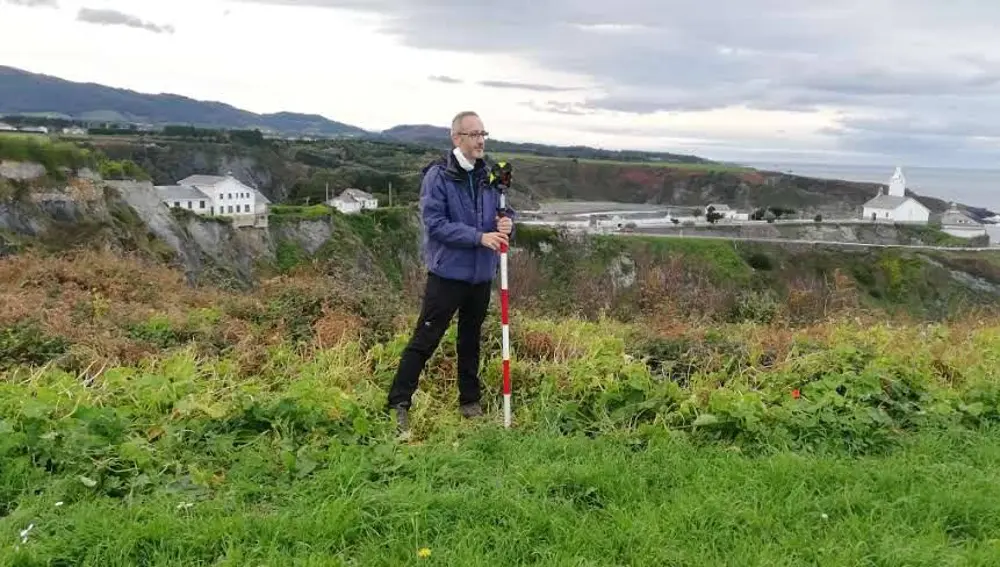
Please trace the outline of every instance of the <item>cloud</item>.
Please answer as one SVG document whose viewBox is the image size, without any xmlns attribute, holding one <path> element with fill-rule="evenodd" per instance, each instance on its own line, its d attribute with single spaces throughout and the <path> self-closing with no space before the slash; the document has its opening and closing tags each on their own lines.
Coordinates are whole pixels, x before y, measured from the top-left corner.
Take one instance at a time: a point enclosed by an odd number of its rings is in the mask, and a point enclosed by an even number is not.
<svg viewBox="0 0 1000 567">
<path fill-rule="evenodd" d="M 144 21 L 135 16 L 111 9 L 94 9 L 85 7 L 81 8 L 77 16 L 78 21 L 102 25 L 117 25 L 142 29 L 156 33 L 164 33 L 173 34 L 175 30 L 172 25 L 160 25 Z"/>
<path fill-rule="evenodd" d="M 492 88 L 509 89 L 523 90 L 539 92 L 563 92 L 577 90 L 576 88 L 570 88 L 551 85 L 526 83 L 498 80 L 478 81 L 479 85 Z"/>
<path fill-rule="evenodd" d="M 6 0 L 7 3 L 27 7 L 39 7 L 58 8 L 58 0 Z"/>
<path fill-rule="evenodd" d="M 442 83 L 449 84 L 460 84 L 464 82 L 460 79 L 443 75 L 429 76 L 429 80 Z"/>
<path fill-rule="evenodd" d="M 365 11 L 383 16 L 383 32 L 414 48 L 515 56 L 551 72 L 580 77 L 579 82 L 596 85 L 580 99 L 527 103 L 537 110 L 562 114 L 619 112 L 634 115 L 701 112 L 729 108 L 806 113 L 839 112 L 841 126 L 824 132 L 836 147 L 852 150 L 884 144 L 898 145 L 880 150 L 906 153 L 912 157 L 970 151 L 969 155 L 995 151 L 1000 129 L 1000 76 L 1000 47 L 993 28 L 1000 19 L 1000 2 L 957 0 L 950 3 L 897 0 L 701 0 L 694 2 L 675 0 L 507 0 L 502 11 L 486 0 L 467 0 L 463 10 L 454 10 L 454 0 L 295 0 L 299 4 Z M 571 87 L 489 81 L 490 86 L 570 96 Z M 468 13 L 488 14 L 469 27 Z M 246 0 L 290 4 L 282 0 Z"/>
<path fill-rule="evenodd" d="M 582 104 L 570 102 L 564 102 L 551 100 L 543 101 L 532 101 L 522 103 L 522 105 L 537 111 L 576 116 L 583 116 L 592 112 Z"/>
</svg>

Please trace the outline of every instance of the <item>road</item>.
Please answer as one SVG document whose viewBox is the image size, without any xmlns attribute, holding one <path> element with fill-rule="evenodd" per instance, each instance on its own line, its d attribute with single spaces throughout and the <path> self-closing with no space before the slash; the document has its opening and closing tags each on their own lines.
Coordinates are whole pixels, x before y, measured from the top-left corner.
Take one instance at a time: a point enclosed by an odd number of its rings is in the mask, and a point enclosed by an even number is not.
<svg viewBox="0 0 1000 567">
<path fill-rule="evenodd" d="M 676 234 L 637 232 L 607 232 L 610 234 L 623 236 L 646 237 L 673 238 L 717 240 L 789 244 L 823 245 L 827 246 L 867 248 L 894 248 L 928 250 L 972 252 L 1000 252 L 1000 247 L 970 247 L 938 246 L 895 244 L 884 244 L 849 242 L 822 240 L 810 240 L 775 238 L 761 238 L 730 236 L 708 236 L 702 235 L 686 236 L 682 233 Z"/>
</svg>

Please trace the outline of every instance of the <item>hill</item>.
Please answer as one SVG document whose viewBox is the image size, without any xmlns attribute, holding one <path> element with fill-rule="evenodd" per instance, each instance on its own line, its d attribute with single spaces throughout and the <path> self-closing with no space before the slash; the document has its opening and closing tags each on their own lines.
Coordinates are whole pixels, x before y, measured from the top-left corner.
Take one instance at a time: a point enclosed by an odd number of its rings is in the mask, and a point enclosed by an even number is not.
<svg viewBox="0 0 1000 567">
<path fill-rule="evenodd" d="M 0 182 L 0 534 L 0 563 L 15 565 L 433 565 L 720 565 L 997 564 L 1000 494 L 992 490 L 1000 463 L 1000 391 L 994 365 L 1000 351 L 998 254 L 913 252 L 610 237 L 578 237 L 520 226 L 511 258 L 513 430 L 499 427 L 500 323 L 495 302 L 484 327 L 482 372 L 486 418 L 466 423 L 455 412 L 455 333 L 450 329 L 428 365 L 413 405 L 414 441 L 397 441 L 383 400 L 420 305 L 416 212 L 406 208 L 350 216 L 280 208 L 268 229 L 237 230 L 221 221 L 168 213 L 135 182 L 104 183 L 83 171 L 104 158 L 57 145 L 43 166 L 20 165 L 39 176 Z M 180 251 L 208 266 L 260 260 L 253 286 L 237 289 L 208 278 L 193 283 L 170 257 Z"/>
<path fill-rule="evenodd" d="M 421 168 L 444 151 L 442 146 L 406 143 L 385 138 L 331 139 L 310 141 L 262 139 L 217 132 L 210 136 L 166 136 L 150 133 L 132 135 L 94 136 L 74 142 L 117 160 L 131 160 L 150 173 L 155 184 L 169 184 L 195 173 L 224 174 L 228 171 L 261 190 L 275 202 L 294 204 L 314 204 L 325 199 L 327 189 L 338 193 L 349 186 L 368 190 L 387 204 L 391 195 L 394 204 L 413 203 L 418 197 Z M 813 215 L 859 217 L 861 205 L 878 192 L 878 184 L 819 179 L 712 163 L 633 162 L 605 159 L 565 158 L 498 152 L 491 143 L 488 151 L 492 159 L 509 159 L 515 166 L 515 188 L 511 194 L 511 203 L 519 209 L 532 209 L 545 200 L 571 200 L 700 207 L 716 201 L 747 210 L 762 207 L 791 208 L 811 219 Z M 948 203 L 933 197 L 916 196 L 935 213 L 946 211 Z M 985 209 L 968 208 L 969 212 L 982 219 L 993 215 Z"/>
<path fill-rule="evenodd" d="M 582 146 L 560 146 L 544 144 L 506 141 L 492 139 L 487 143 L 491 152 L 547 157 L 608 160 L 634 163 L 639 162 L 648 162 L 670 164 L 710 164 L 721 165 L 716 162 L 695 156 L 663 152 L 623 150 L 608 150 Z M 409 143 L 425 145 L 439 149 L 451 149 L 450 130 L 447 128 L 424 124 L 417 125 L 400 125 L 381 132 L 377 138 Z"/>
<path fill-rule="evenodd" d="M 448 128 L 426 125 L 400 125 L 381 132 L 374 132 L 317 115 L 282 112 L 271 114 L 256 114 L 219 102 L 197 100 L 174 94 L 148 94 L 91 83 L 80 83 L 0 65 L 0 115 L 40 115 L 84 122 L 142 124 L 154 126 L 175 125 L 190 125 L 205 128 L 240 129 L 255 129 L 287 136 L 332 137 L 365 137 L 370 139 L 418 144 L 439 149 L 450 146 Z M 574 157 L 645 161 L 652 160 L 679 163 L 708 163 L 708 160 L 692 156 L 658 152 L 612 151 L 579 146 L 563 147 L 543 144 L 491 141 L 491 146 L 496 150 L 554 157 Z"/>
<path fill-rule="evenodd" d="M 239 109 L 225 103 L 197 100 L 173 94 L 148 94 L 91 83 L 73 82 L 47 75 L 31 73 L 14 68 L 0 66 L 0 114 L 41 114 L 83 121 L 136 123 L 153 125 L 182 124 L 216 128 L 257 129 L 279 133 L 324 136 L 360 135 L 366 133 L 364 129 L 327 119 L 322 116 L 290 113 L 259 114 Z"/>
</svg>

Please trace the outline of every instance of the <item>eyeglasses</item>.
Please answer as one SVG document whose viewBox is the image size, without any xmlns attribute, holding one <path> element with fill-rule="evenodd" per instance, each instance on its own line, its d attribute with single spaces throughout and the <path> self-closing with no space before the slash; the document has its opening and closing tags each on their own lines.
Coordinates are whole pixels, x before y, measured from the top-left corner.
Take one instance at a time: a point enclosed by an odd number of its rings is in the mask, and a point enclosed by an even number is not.
<svg viewBox="0 0 1000 567">
<path fill-rule="evenodd" d="M 473 138 L 477 138 L 481 137 L 485 139 L 489 137 L 489 132 L 481 131 L 483 132 L 460 132 L 459 135 L 463 136 L 467 136 Z"/>
</svg>

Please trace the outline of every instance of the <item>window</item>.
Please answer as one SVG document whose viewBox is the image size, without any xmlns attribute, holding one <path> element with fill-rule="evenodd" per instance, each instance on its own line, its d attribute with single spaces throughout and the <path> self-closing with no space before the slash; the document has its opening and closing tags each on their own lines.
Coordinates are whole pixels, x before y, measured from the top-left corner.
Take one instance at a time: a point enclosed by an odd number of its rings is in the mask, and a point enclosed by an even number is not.
<svg viewBox="0 0 1000 567">
<path fill-rule="evenodd" d="M 180 208 L 180 203 L 179 201 L 175 201 L 174 205 L 175 207 Z"/>
<path fill-rule="evenodd" d="M 229 213 L 233 213 L 233 206 L 231 205 L 228 206 L 228 211 Z"/>
<path fill-rule="evenodd" d="M 250 205 L 246 204 L 245 207 L 244 211 L 246 212 L 250 212 Z"/>
<path fill-rule="evenodd" d="M 188 201 L 187 204 L 187 208 L 190 209 L 188 210 L 193 209 L 192 201 Z"/>
<path fill-rule="evenodd" d="M 231 199 L 233 198 L 232 193 L 229 193 L 228 195 L 228 199 L 232 200 Z"/>
<path fill-rule="evenodd" d="M 202 200 L 198 203 L 200 203 L 200 209 L 205 209 L 206 204 L 204 200 Z"/>
</svg>

